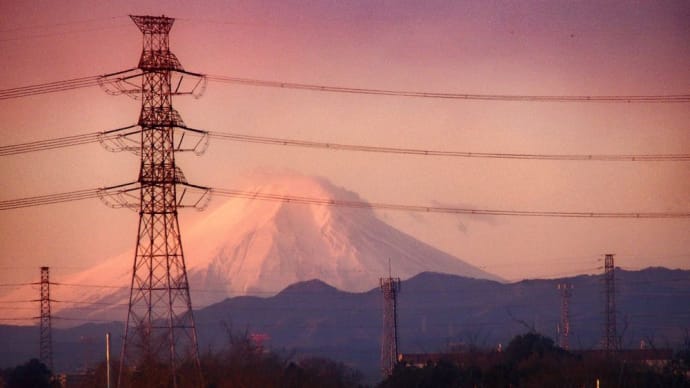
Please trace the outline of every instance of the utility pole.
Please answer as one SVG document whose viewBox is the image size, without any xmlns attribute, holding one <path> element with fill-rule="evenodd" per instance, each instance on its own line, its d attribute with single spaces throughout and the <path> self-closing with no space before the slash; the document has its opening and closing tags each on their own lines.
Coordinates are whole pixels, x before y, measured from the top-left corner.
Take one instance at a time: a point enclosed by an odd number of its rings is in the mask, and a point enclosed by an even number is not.
<svg viewBox="0 0 690 388">
<path fill-rule="evenodd" d="M 114 151 L 128 150 L 140 155 L 140 168 L 137 182 L 104 189 L 100 193 L 105 202 L 113 206 L 134 209 L 139 212 L 139 223 L 132 275 L 129 303 L 118 376 L 118 387 L 123 387 L 125 372 L 144 373 L 155 364 L 164 367 L 168 380 L 156 383 L 173 387 L 198 387 L 203 385 L 198 350 L 198 343 L 177 211 L 190 199 L 190 191 L 202 192 L 201 199 L 209 196 L 206 188 L 189 184 L 175 160 L 176 152 L 191 151 L 200 154 L 198 147 L 209 135 L 205 132 L 191 129 L 186 127 L 179 114 L 172 106 L 172 95 L 190 94 L 196 96 L 195 91 L 205 79 L 202 75 L 185 71 L 177 58 L 169 49 L 169 35 L 174 19 L 163 16 L 130 16 L 143 34 L 143 48 L 137 69 L 116 73 L 103 77 L 99 82 L 110 94 L 123 94 L 141 100 L 141 111 L 138 122 L 140 129 L 122 128 L 127 131 L 116 135 L 115 147 L 106 147 Z M 182 377 L 179 372 L 183 361 L 191 366 L 193 376 Z M 202 138 L 192 148 L 185 148 L 183 144 L 190 137 Z M 185 80 L 196 79 L 191 92 L 185 91 Z M 190 206 L 201 207 L 199 199 Z M 133 81 L 141 77 L 140 87 Z M 108 137 L 114 137 L 116 131 L 111 131 Z"/>
<path fill-rule="evenodd" d="M 52 336 L 51 317 L 49 267 L 41 267 L 40 296 L 40 361 L 44 364 L 54 373 L 53 366 Z"/>
<path fill-rule="evenodd" d="M 605 307 L 605 330 L 604 347 L 606 352 L 610 353 L 618 350 L 618 341 L 616 323 L 615 283 L 615 279 L 614 254 L 605 254 L 605 261 L 604 271 L 605 293 L 606 302 Z"/>
<path fill-rule="evenodd" d="M 105 337 L 106 341 L 106 388 L 111 388 L 111 380 L 112 382 L 111 373 L 111 336 L 110 332 L 107 332 Z"/>
<path fill-rule="evenodd" d="M 389 268 L 389 277 L 385 278 L 380 278 L 380 286 L 383 296 L 383 332 L 381 352 L 381 365 L 384 376 L 388 376 L 392 375 L 394 367 L 397 362 L 398 351 L 397 322 L 397 295 L 400 289 L 400 279 L 391 277 Z"/>
<path fill-rule="evenodd" d="M 559 330 L 559 344 L 562 349 L 569 350 L 569 344 L 570 324 L 569 301 L 572 294 L 573 285 L 570 283 L 559 283 L 556 288 L 560 291 L 561 299 L 561 314 Z"/>
</svg>

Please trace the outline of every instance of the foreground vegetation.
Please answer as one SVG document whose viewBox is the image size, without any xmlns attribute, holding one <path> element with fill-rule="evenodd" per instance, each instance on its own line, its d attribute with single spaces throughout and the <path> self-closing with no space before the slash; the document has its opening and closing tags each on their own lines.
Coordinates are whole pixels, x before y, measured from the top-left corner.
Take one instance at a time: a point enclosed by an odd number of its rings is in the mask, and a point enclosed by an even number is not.
<svg viewBox="0 0 690 388">
<path fill-rule="evenodd" d="M 412 367 L 408 364 L 400 363 L 389 378 L 379 384 L 379 388 L 434 387 L 646 387 L 690 387 L 690 346 L 676 354 L 671 360 L 659 361 L 637 360 L 633 361 L 625 358 L 621 353 L 586 352 L 570 353 L 554 345 L 553 340 L 536 333 L 530 333 L 514 337 L 504 352 L 472 350 L 461 353 L 450 353 L 436 361 L 427 363 L 420 367 Z"/>
<path fill-rule="evenodd" d="M 468 387 L 595 387 L 599 381 L 599 387 L 690 387 L 690 342 L 669 361 L 651 363 L 641 360 L 631 361 L 624 358 L 595 352 L 583 353 L 570 353 L 554 345 L 553 340 L 535 333 L 515 336 L 503 352 L 472 349 L 443 355 L 422 365 L 412 365 L 403 361 L 396 366 L 392 375 L 379 383 L 377 388 Z M 315 388 L 328 387 L 339 388 L 362 387 L 362 374 L 345 364 L 322 358 L 306 358 L 295 362 L 292 356 L 265 351 L 246 336 L 231 336 L 227 349 L 217 352 L 207 352 L 201 355 L 201 365 L 204 377 L 203 385 L 208 388 L 245 387 Z M 54 387 L 59 386 L 48 369 L 36 359 L 0 372 L 0 387 Z M 142 367 L 130 371 L 123 379 L 123 387 L 165 388 L 170 387 L 169 372 L 163 364 L 149 359 Z M 68 387 L 103 387 L 106 380 L 105 362 L 78 382 L 69 383 Z M 179 367 L 178 384 L 182 387 L 193 386 L 192 382 L 198 381 L 191 363 L 185 363 Z"/>
</svg>

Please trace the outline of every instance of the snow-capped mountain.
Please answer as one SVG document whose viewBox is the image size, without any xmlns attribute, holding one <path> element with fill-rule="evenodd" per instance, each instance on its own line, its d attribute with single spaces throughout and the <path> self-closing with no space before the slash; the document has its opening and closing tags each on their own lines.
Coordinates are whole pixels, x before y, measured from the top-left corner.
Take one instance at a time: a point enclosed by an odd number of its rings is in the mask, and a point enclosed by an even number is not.
<svg viewBox="0 0 690 388">
<path fill-rule="evenodd" d="M 367 291 L 379 285 L 379 278 L 388 274 L 390 261 L 393 274 L 405 279 L 424 271 L 444 272 L 470 277 L 496 279 L 496 277 L 423 243 L 383 222 L 369 209 L 356 209 L 311 205 L 232 199 L 216 210 L 187 234 L 191 248 L 198 252 L 200 244 L 209 248 L 196 258 L 189 257 L 188 268 L 191 284 L 201 288 L 226 290 L 228 295 L 273 295 L 292 283 L 318 278 L 341 290 L 356 292 Z M 357 194 L 335 186 L 325 179 L 295 175 L 274 175 L 256 183 L 245 191 L 322 198 L 334 198 L 349 201 L 363 201 Z"/>
<path fill-rule="evenodd" d="M 389 275 L 389 261 L 393 276 L 406 279 L 426 270 L 470 277 L 499 280 L 497 277 L 417 240 L 381 221 L 371 209 L 358 209 L 231 198 L 211 212 L 195 225 L 182 233 L 193 305 L 198 308 L 238 295 L 272 296 L 293 283 L 313 279 L 319 279 L 341 290 L 353 292 L 363 292 L 378 286 L 380 277 Z M 55 291 L 56 299 L 99 303 L 88 308 L 103 306 L 94 313 L 100 318 L 123 320 L 128 297 L 133 255 L 129 252 L 66 279 L 64 284 L 89 285 L 94 287 L 64 287 Z M 354 201 L 363 201 L 357 194 L 334 185 L 325 179 L 292 174 L 271 174 L 253 178 L 243 187 L 243 191 Z M 94 316 L 93 310 L 79 309 L 78 316 Z M 61 315 L 78 313 L 73 309 Z"/>
</svg>

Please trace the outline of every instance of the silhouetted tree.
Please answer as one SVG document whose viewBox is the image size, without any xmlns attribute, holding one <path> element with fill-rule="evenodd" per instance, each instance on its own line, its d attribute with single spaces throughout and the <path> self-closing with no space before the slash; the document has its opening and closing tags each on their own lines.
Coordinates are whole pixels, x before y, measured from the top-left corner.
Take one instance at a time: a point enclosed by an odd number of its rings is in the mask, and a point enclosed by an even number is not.
<svg viewBox="0 0 690 388">
<path fill-rule="evenodd" d="M 29 387 L 34 388 L 47 388 L 52 387 L 51 382 L 51 372 L 47 367 L 47 366 L 37 359 L 32 359 L 27 362 L 14 368 L 11 368 L 5 371 L 4 375 L 6 382 L 8 388 L 25 388 Z"/>
<path fill-rule="evenodd" d="M 228 340 L 228 347 L 219 353 L 208 352 L 201 357 L 202 368 L 208 387 L 218 388 L 233 387 L 319 388 L 324 387 L 343 388 L 356 387 L 361 379 L 360 373 L 342 363 L 322 358 L 308 358 L 301 361 L 290 361 L 290 357 L 267 351 L 262 347 L 257 345 L 246 332 L 238 334 L 227 328 Z"/>
</svg>

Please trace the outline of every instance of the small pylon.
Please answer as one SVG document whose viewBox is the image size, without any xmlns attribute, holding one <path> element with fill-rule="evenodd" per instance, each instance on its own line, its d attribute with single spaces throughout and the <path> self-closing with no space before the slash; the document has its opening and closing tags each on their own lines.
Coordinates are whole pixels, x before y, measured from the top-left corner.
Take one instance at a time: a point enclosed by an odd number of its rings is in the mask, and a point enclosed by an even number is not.
<svg viewBox="0 0 690 388">
<path fill-rule="evenodd" d="M 51 323 L 50 290 L 49 267 L 41 267 L 40 298 L 40 361 L 47 366 L 53 372 L 52 331 Z"/>
<path fill-rule="evenodd" d="M 615 286 L 615 279 L 614 254 L 606 254 L 605 257 L 604 276 L 605 286 L 605 296 L 606 300 L 605 309 L 605 327 L 604 348 L 607 353 L 613 352 L 619 349 L 618 342 L 616 320 Z"/>
<path fill-rule="evenodd" d="M 385 278 L 380 278 L 380 286 L 383 296 L 383 331 L 381 353 L 381 367 L 384 375 L 388 376 L 392 375 L 394 367 L 397 362 L 398 351 L 397 322 L 397 295 L 400 289 L 400 279 L 391 277 L 389 269 L 389 277 Z"/>
<path fill-rule="evenodd" d="M 573 285 L 569 283 L 561 283 L 556 286 L 561 295 L 561 316 L 559 330 L 559 342 L 560 347 L 566 350 L 569 350 L 569 337 L 571 328 L 570 324 L 569 301 L 572 294 Z"/>
</svg>

